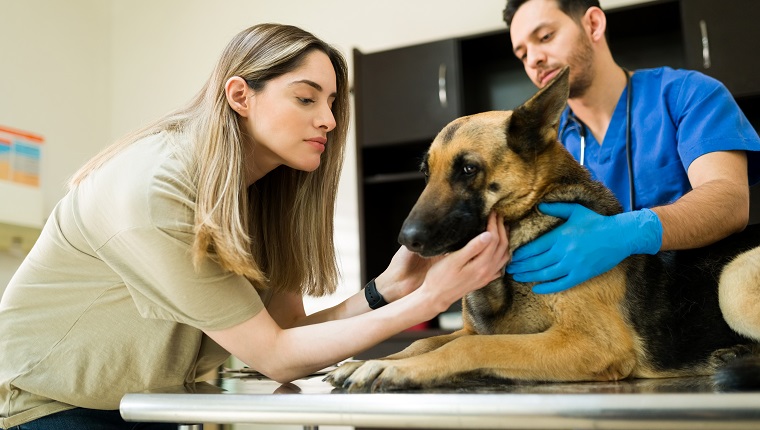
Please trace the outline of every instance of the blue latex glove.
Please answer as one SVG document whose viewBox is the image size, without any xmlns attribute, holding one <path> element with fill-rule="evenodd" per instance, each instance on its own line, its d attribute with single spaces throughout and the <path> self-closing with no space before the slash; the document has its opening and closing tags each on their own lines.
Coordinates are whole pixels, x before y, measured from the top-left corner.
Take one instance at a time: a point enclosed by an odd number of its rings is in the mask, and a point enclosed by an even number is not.
<svg viewBox="0 0 760 430">
<path fill-rule="evenodd" d="M 550 293 L 562 291 L 608 271 L 627 257 L 634 254 L 654 254 L 659 251 L 662 243 L 662 226 L 658 217 L 653 211 L 646 209 L 609 216 L 603 216 L 579 204 L 573 203 L 540 203 L 538 209 L 545 214 L 567 220 L 563 224 L 517 249 L 514 253 L 511 261 L 506 270 L 517 282 L 539 282 L 532 288 L 535 293 Z"/>
</svg>

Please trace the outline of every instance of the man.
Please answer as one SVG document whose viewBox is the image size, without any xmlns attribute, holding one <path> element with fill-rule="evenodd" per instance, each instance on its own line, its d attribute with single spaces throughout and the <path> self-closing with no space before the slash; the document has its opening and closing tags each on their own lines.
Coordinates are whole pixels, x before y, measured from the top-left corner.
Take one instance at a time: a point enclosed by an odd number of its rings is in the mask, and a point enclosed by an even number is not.
<svg viewBox="0 0 760 430">
<path fill-rule="evenodd" d="M 759 180 L 760 140 L 724 85 L 698 72 L 663 68 L 629 72 L 616 64 L 605 39 L 606 17 L 597 0 L 508 0 L 504 18 L 509 28 L 514 53 L 523 63 L 527 74 L 537 87 L 542 88 L 565 66 L 570 66 L 570 93 L 567 107 L 560 122 L 560 140 L 590 173 L 613 191 L 624 207 L 624 213 L 608 217 L 597 214 L 580 205 L 569 203 L 540 204 L 539 210 L 567 220 L 561 226 L 515 251 L 507 270 L 518 281 L 539 283 L 533 288 L 538 294 L 565 290 L 608 270 L 630 255 L 704 246 L 744 229 L 749 219 L 749 184 Z"/>
</svg>

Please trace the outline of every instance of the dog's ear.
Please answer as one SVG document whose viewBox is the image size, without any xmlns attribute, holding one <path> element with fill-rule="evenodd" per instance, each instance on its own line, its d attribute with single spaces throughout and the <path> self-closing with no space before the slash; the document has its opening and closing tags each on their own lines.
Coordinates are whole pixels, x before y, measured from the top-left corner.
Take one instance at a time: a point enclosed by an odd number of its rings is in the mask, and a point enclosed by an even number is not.
<svg viewBox="0 0 760 430">
<path fill-rule="evenodd" d="M 565 66 L 553 80 L 522 105 L 516 108 L 507 122 L 506 129 L 508 145 L 515 152 L 524 156 L 541 152 L 550 145 L 556 143 L 560 118 L 566 104 L 569 93 L 569 67 Z"/>
</svg>

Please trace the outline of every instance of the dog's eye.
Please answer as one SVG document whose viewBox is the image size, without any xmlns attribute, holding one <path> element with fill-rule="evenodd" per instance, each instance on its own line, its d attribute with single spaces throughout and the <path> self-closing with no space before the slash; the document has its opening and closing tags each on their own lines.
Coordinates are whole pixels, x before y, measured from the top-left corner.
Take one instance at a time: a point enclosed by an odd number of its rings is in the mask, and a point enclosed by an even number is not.
<svg viewBox="0 0 760 430">
<path fill-rule="evenodd" d="M 470 176 L 475 174 L 478 170 L 477 166 L 473 165 L 465 165 L 463 168 L 463 173 L 466 175 Z"/>
</svg>

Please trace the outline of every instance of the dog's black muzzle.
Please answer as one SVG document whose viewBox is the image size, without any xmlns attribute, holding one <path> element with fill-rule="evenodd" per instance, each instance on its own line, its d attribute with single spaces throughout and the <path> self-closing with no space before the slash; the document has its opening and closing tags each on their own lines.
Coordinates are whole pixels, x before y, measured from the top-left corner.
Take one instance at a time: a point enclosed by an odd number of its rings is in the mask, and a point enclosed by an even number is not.
<svg viewBox="0 0 760 430">
<path fill-rule="evenodd" d="M 424 257 L 430 257 L 458 250 L 465 246 L 470 240 L 485 230 L 487 219 L 480 215 L 480 209 L 464 203 L 460 203 L 458 208 L 452 210 L 442 217 L 421 213 L 415 208 L 406 219 L 401 229 L 398 239 L 399 243 L 405 246 L 411 251 L 419 254 Z"/>
</svg>

